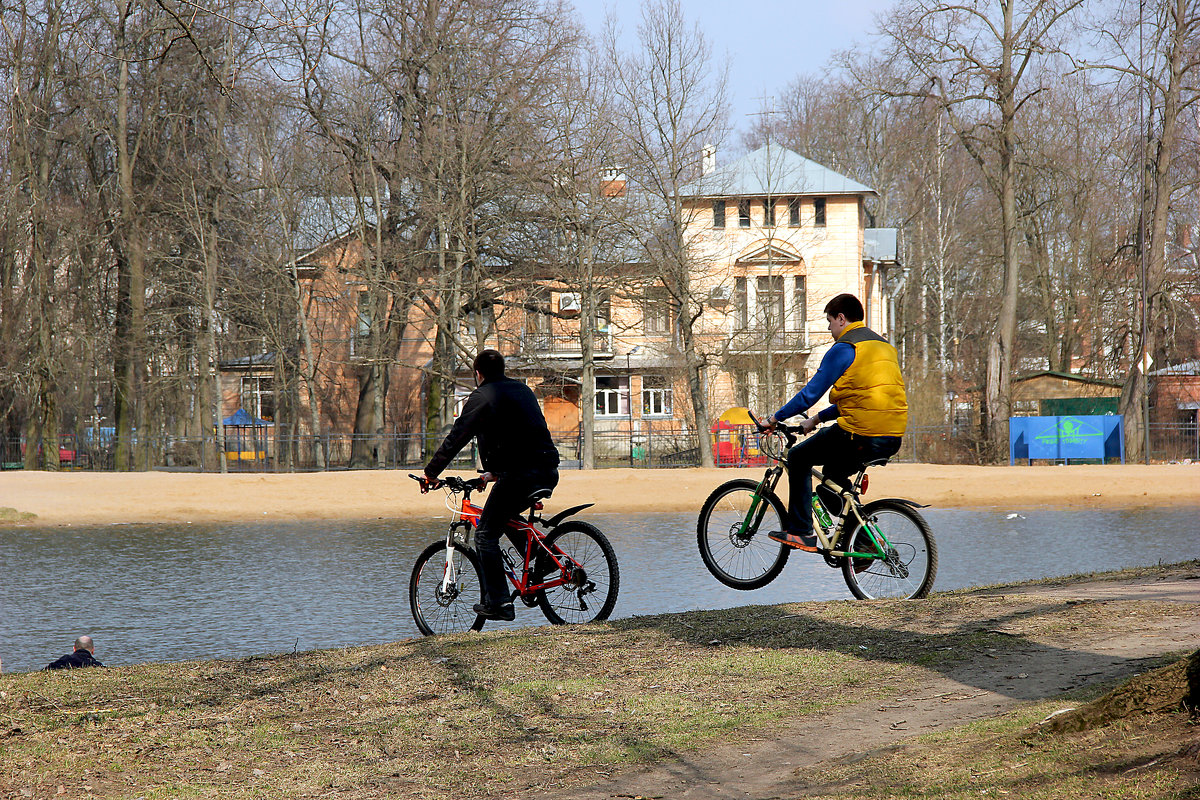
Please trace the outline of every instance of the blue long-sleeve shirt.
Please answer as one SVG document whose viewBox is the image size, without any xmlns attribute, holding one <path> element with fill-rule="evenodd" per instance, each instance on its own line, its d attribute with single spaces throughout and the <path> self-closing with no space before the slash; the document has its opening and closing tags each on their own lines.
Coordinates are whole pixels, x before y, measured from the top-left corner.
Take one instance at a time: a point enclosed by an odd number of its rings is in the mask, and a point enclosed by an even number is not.
<svg viewBox="0 0 1200 800">
<path fill-rule="evenodd" d="M 773 415 L 778 420 L 788 419 L 811 408 L 833 385 L 846 371 L 855 359 L 855 347 L 849 343 L 835 343 L 824 356 L 815 374 L 799 392 Z M 818 413 L 818 417 L 823 423 L 837 418 L 838 412 L 836 405 L 831 405 Z"/>
</svg>

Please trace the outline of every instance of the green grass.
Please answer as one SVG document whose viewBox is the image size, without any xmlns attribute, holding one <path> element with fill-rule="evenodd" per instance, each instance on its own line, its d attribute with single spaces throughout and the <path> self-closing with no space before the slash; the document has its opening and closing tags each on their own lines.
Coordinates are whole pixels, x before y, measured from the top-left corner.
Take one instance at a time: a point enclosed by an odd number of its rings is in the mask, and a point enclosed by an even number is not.
<svg viewBox="0 0 1200 800">
<path fill-rule="evenodd" d="M 596 625 L 463 635 L 271 657 L 0 676 L 0 798 L 29 789 L 37 797 L 54 795 L 61 784 L 71 793 L 107 797 L 312 797 L 343 793 L 362 798 L 405 796 L 436 798 L 525 796 L 541 787 L 568 787 L 602 774 L 749 736 L 862 702 L 887 701 L 987 648 L 995 652 L 1036 643 L 1060 646 L 1065 632 L 1119 634 L 1182 611 L 1174 605 L 1145 602 L 1070 604 L 1035 596 L 954 593 L 915 602 L 810 603 L 634 618 Z M 1096 768 L 1045 738 L 1029 755 L 1021 729 L 1045 709 L 1036 706 L 1027 712 L 927 740 L 947 765 L 942 772 L 925 769 L 907 749 L 811 778 L 828 796 L 967 796 L 980 787 L 1028 793 L 1042 776 L 1090 791 L 1098 778 L 1075 774 Z M 1151 769 L 1144 791 L 1166 791 L 1176 779 Z M 1120 736 L 1100 744 L 1100 755 L 1111 760 L 1125 741 Z M 1030 760 L 1027 775 L 1003 759 Z M 978 775 L 1000 769 L 982 785 Z"/>
</svg>

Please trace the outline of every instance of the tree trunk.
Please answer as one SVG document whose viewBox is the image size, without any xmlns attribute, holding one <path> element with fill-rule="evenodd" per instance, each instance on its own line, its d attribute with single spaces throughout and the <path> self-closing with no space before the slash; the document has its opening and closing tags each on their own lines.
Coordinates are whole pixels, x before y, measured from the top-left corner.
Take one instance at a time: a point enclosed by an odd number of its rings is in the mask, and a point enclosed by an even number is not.
<svg viewBox="0 0 1200 800">
<path fill-rule="evenodd" d="M 1171 0 L 1167 17 L 1171 28 L 1164 33 L 1169 37 L 1167 54 L 1168 80 L 1163 90 L 1162 129 L 1158 140 L 1152 143 L 1153 152 L 1147 151 L 1145 198 L 1150 210 L 1150 225 L 1147 233 L 1143 216 L 1140 231 L 1149 235 L 1139 235 L 1139 255 L 1144 265 L 1141 296 L 1142 322 L 1137 340 L 1139 346 L 1134 354 L 1135 361 L 1123 385 L 1119 408 L 1123 417 L 1127 460 L 1148 462 L 1151 457 L 1146 403 L 1149 390 L 1148 376 L 1141 364 L 1144 353 L 1153 356 L 1157 350 L 1155 321 L 1165 304 L 1164 291 L 1166 268 L 1167 225 L 1173 186 L 1170 175 L 1174 155 L 1179 146 L 1179 120 L 1189 28 L 1196 24 L 1189 16 L 1190 11 L 1188 0 Z"/>
<path fill-rule="evenodd" d="M 989 456 L 994 462 L 1001 459 L 1008 442 L 1008 420 L 1011 414 L 1011 375 L 1017 324 L 1017 307 L 1020 264 L 1017 249 L 1017 229 L 1015 187 L 1015 157 L 1016 151 L 1014 81 L 1012 69 L 1013 45 L 1013 5 L 1007 2 L 1004 6 L 1004 34 L 998 88 L 999 109 L 1001 114 L 999 159 L 1003 268 L 1003 284 L 1000 309 L 995 332 L 989 344 L 986 373 L 986 427 Z"/>
<path fill-rule="evenodd" d="M 580 468 L 588 470 L 595 468 L 595 367 L 593 330 L 596 318 L 596 299 L 593 279 L 594 231 L 588 227 L 586 245 L 581 249 L 583 284 L 583 298 L 580 329 L 582 363 L 580 395 L 581 429 Z"/>
<path fill-rule="evenodd" d="M 141 234 L 133 182 L 133 158 L 129 138 L 130 92 L 127 23 L 132 11 L 129 0 L 119 0 L 116 48 L 119 72 L 116 102 L 117 130 L 116 143 L 120 217 L 115 226 L 118 278 L 114 340 L 114 413 L 116 432 L 114 467 L 119 471 L 145 468 L 144 448 L 138 448 L 135 461 L 134 431 L 141 429 L 142 405 L 140 394 L 140 379 L 143 374 L 140 362 L 144 355 L 145 276 L 144 271 L 145 254 Z M 143 439 L 147 432 L 140 430 Z"/>
</svg>

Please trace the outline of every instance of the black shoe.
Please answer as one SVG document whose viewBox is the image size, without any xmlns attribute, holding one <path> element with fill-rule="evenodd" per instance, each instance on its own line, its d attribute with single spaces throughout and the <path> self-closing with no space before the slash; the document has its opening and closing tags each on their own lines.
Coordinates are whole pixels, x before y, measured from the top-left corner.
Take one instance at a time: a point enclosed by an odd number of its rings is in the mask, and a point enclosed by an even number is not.
<svg viewBox="0 0 1200 800">
<path fill-rule="evenodd" d="M 482 603 L 473 604 L 473 610 L 479 615 L 489 620 L 500 621 L 511 621 L 515 620 L 515 610 L 513 604 L 510 602 L 495 606 L 489 606 Z"/>
</svg>

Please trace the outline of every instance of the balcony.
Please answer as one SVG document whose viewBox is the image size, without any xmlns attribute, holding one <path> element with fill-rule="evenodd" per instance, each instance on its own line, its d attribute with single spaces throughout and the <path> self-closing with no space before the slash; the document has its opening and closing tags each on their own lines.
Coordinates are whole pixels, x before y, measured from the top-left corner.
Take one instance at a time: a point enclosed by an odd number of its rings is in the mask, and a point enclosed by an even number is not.
<svg viewBox="0 0 1200 800">
<path fill-rule="evenodd" d="M 579 334 L 547 334 L 526 332 L 522 338 L 520 351 L 523 355 L 553 358 L 582 358 L 582 350 Z M 598 332 L 593 335 L 593 355 L 598 358 L 611 358 L 614 354 L 612 333 L 608 332 Z"/>
<path fill-rule="evenodd" d="M 736 354 L 790 353 L 803 352 L 810 350 L 805 331 L 801 330 L 775 330 L 764 328 L 747 327 L 739 329 L 731 334 L 729 340 L 729 353 Z"/>
</svg>

